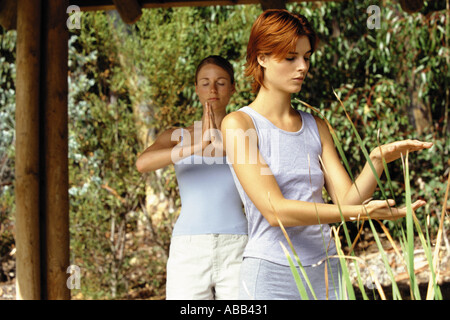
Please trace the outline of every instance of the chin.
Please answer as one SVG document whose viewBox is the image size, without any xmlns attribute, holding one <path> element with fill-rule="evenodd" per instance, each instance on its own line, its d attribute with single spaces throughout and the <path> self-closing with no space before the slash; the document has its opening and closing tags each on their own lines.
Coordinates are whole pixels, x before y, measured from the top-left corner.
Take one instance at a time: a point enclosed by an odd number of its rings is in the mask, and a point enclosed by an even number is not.
<svg viewBox="0 0 450 320">
<path fill-rule="evenodd" d="M 213 104 L 213 109 L 217 110 L 221 110 L 226 108 L 226 104 L 225 106 L 222 104 Z"/>
<path fill-rule="evenodd" d="M 300 92 L 302 88 L 302 86 L 297 86 L 293 88 L 290 90 L 291 95 L 292 94 L 295 94 Z"/>
</svg>

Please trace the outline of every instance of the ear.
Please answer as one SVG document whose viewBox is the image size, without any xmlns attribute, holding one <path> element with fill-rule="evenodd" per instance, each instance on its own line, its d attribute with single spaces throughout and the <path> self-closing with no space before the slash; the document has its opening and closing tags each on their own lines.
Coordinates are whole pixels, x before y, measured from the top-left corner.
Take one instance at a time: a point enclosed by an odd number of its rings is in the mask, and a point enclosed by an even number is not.
<svg viewBox="0 0 450 320">
<path fill-rule="evenodd" d="M 233 83 L 232 86 L 231 94 L 234 94 L 236 91 L 235 83 Z"/>
<path fill-rule="evenodd" d="M 260 54 L 257 56 L 257 60 L 259 64 L 261 67 L 265 68 L 266 59 L 266 55 L 264 54 Z"/>
</svg>

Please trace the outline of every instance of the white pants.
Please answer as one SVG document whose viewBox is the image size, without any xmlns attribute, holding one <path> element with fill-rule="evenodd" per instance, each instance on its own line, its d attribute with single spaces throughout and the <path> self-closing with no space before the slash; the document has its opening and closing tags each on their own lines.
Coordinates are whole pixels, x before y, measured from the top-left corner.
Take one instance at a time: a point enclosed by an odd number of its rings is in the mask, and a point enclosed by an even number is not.
<svg viewBox="0 0 450 320">
<path fill-rule="evenodd" d="M 207 234 L 203 235 L 181 236 L 172 237 L 167 265 L 166 300 L 234 300 L 238 299 L 239 293 L 239 277 L 243 251 L 247 242 L 247 235 L 219 234 Z"/>
</svg>

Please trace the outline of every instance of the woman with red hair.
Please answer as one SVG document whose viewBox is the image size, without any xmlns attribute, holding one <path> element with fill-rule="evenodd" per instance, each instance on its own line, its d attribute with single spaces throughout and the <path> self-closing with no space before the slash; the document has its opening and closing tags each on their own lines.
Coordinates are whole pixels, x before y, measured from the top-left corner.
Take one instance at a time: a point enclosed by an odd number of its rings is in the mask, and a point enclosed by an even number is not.
<svg viewBox="0 0 450 320">
<path fill-rule="evenodd" d="M 284 226 L 312 285 L 312 290 L 304 283 L 310 298 L 327 299 L 338 299 L 338 285 L 341 281 L 338 260 L 329 258 L 337 252 L 330 234 L 329 223 L 370 218 L 394 220 L 406 216 L 406 208 L 393 208 L 394 200 L 371 201 L 363 205 L 372 195 L 377 184 L 372 171 L 367 164 L 353 184 L 341 163 L 329 131 L 324 121 L 310 114 L 293 109 L 291 105 L 291 95 L 300 91 L 310 66 L 310 59 L 316 47 L 317 38 L 309 22 L 304 16 L 283 10 L 267 10 L 258 17 L 252 28 L 247 50 L 246 75 L 253 78 L 253 89 L 257 95 L 253 102 L 224 118 L 221 128 L 229 161 L 232 165 L 235 181 L 244 204 L 248 222 L 249 239 L 244 254 L 241 268 L 240 299 L 301 299 L 281 244 L 289 248 L 279 224 Z M 379 176 L 383 170 L 381 151 L 388 163 L 409 152 L 431 147 L 431 143 L 408 140 L 385 145 L 372 151 L 370 157 Z M 322 198 L 322 188 L 325 187 L 334 204 L 325 204 Z M 412 206 L 414 210 L 424 205 L 425 201 L 416 201 Z"/>
</svg>

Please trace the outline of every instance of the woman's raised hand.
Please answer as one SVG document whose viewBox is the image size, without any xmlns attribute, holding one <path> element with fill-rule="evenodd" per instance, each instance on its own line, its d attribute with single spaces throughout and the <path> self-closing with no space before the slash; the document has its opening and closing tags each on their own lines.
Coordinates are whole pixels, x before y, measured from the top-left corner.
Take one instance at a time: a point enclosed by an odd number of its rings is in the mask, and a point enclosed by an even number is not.
<svg viewBox="0 0 450 320">
<path fill-rule="evenodd" d="M 383 145 L 374 149 L 373 150 L 370 155 L 372 161 L 378 161 L 382 164 L 382 158 L 384 158 L 387 163 L 391 162 L 401 157 L 402 155 L 405 156 L 407 152 L 412 152 L 421 150 L 431 148 L 433 144 L 432 142 L 424 142 L 417 140 L 410 140 L 403 140 Z"/>
</svg>

